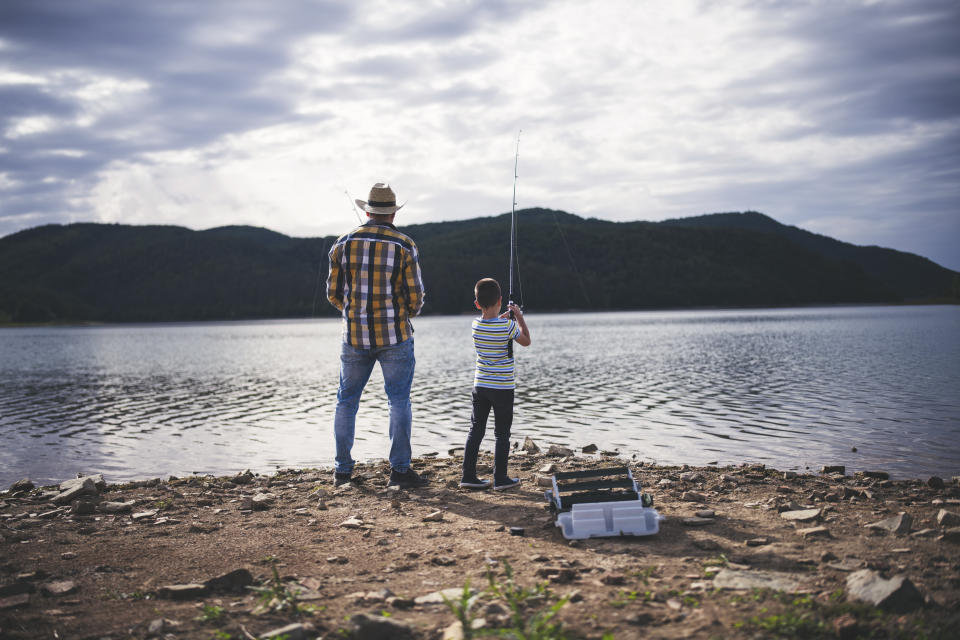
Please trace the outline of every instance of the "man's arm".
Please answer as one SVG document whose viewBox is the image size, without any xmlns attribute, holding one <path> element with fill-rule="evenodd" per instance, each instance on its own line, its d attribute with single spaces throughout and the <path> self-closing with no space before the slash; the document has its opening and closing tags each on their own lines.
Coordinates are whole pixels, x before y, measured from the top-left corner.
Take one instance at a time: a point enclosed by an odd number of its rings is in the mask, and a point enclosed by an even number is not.
<svg viewBox="0 0 960 640">
<path fill-rule="evenodd" d="M 415 244 L 407 254 L 405 260 L 405 284 L 408 294 L 408 299 L 407 304 L 410 315 L 414 316 L 418 315 L 424 305 L 425 294 L 419 262 L 417 249 Z"/>
<path fill-rule="evenodd" d="M 342 245 L 337 244 L 329 251 L 329 273 L 327 281 L 327 297 L 329 302 L 340 311 L 343 311 L 344 306 L 343 289 L 343 274 L 340 263 L 342 251 Z"/>
</svg>

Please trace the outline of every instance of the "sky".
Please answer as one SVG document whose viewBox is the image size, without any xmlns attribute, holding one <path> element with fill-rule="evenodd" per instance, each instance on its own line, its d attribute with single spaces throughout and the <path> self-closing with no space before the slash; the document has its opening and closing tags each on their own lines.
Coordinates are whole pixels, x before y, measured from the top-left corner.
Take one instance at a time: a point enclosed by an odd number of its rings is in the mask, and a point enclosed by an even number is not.
<svg viewBox="0 0 960 640">
<path fill-rule="evenodd" d="M 859 245 L 880 245 L 918 254 L 960 271 L 960 3 L 955 0 L 860 1 L 696 0 L 436 0 L 251 1 L 3 0 L 0 4 L 0 236 L 48 223 L 101 222 L 178 225 L 199 229 L 236 224 L 262 226 L 293 236 L 340 235 L 357 224 L 350 198 L 365 198 L 373 182 L 389 182 L 405 205 L 396 218 L 397 226 L 495 215 L 510 211 L 517 163 L 517 208 L 546 207 L 613 221 L 658 220 L 729 211 L 758 210 L 782 222 Z"/>
</svg>

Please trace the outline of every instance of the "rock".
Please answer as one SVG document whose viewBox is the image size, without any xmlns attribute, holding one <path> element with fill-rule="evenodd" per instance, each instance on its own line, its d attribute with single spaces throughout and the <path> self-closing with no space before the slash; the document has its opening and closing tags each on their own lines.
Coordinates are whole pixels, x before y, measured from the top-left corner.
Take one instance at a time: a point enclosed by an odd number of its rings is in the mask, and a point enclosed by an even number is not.
<svg viewBox="0 0 960 640">
<path fill-rule="evenodd" d="M 724 568 L 713 578 L 713 586 L 718 589 L 741 590 L 764 589 L 771 589 L 788 592 L 795 592 L 800 587 L 800 580 L 792 575 L 787 573 L 755 570 L 739 571 Z"/>
<path fill-rule="evenodd" d="M 829 538 L 833 537 L 827 528 L 822 526 L 812 527 L 813 528 L 798 529 L 796 532 L 805 538 L 819 538 L 817 537 Z"/>
<path fill-rule="evenodd" d="M 954 543 L 960 543 L 960 527 L 951 527 L 953 528 L 948 528 L 943 531 L 943 540 Z"/>
<path fill-rule="evenodd" d="M 131 512 L 134 505 L 135 505 L 135 501 L 131 500 L 126 502 L 114 502 L 108 501 L 99 503 L 98 508 L 99 512 L 113 514 Z"/>
<path fill-rule="evenodd" d="M 715 523 L 715 519 L 711 518 L 692 517 L 682 518 L 681 522 L 686 526 L 700 526 L 707 525 Z"/>
<path fill-rule="evenodd" d="M 779 513 L 782 519 L 799 522 L 809 522 L 816 521 L 821 515 L 821 510 L 816 508 L 812 509 L 790 510 Z"/>
<path fill-rule="evenodd" d="M 14 483 L 9 487 L 9 491 L 12 493 L 23 491 L 29 491 L 35 488 L 35 485 L 28 478 L 24 478 Z"/>
<path fill-rule="evenodd" d="M 4 610 L 24 607 L 29 605 L 30 595 L 26 593 L 23 593 L 0 598 L 0 610 Z"/>
<path fill-rule="evenodd" d="M 352 516 L 346 520 L 341 522 L 339 526 L 345 528 L 358 529 L 363 527 L 364 523 L 358 516 Z"/>
<path fill-rule="evenodd" d="M 85 499 L 74 500 L 71 505 L 70 512 L 79 515 L 91 515 L 95 512 L 98 503 L 96 500 L 85 497 Z M 94 497 L 99 499 L 99 495 Z"/>
<path fill-rule="evenodd" d="M 857 474 L 867 478 L 883 480 L 889 480 L 889 473 L 884 471 L 864 471 Z"/>
<path fill-rule="evenodd" d="M 960 526 L 960 515 L 948 511 L 942 508 L 937 515 L 937 522 L 939 526 L 944 528 Z"/>
<path fill-rule="evenodd" d="M 97 495 L 96 481 L 92 476 L 79 479 L 72 480 L 61 484 L 61 493 L 54 497 L 53 502 L 59 505 L 66 505 L 83 496 L 90 495 Z M 67 485 L 67 490 L 62 488 Z"/>
<path fill-rule="evenodd" d="M 207 587 L 202 584 L 190 583 L 192 584 L 167 585 L 159 588 L 157 594 L 159 598 L 175 600 L 187 600 L 203 598 L 207 595 Z"/>
<path fill-rule="evenodd" d="M 553 463 L 547 463 L 541 467 L 538 471 L 541 474 L 551 474 L 556 473 L 557 465 Z"/>
<path fill-rule="evenodd" d="M 542 487 L 552 487 L 553 481 L 552 476 L 548 475 L 537 475 L 536 485 Z"/>
<path fill-rule="evenodd" d="M 275 503 L 277 496 L 272 493 L 257 493 L 252 497 L 251 502 L 252 508 L 255 510 L 265 510 L 271 507 Z"/>
<path fill-rule="evenodd" d="M 665 478 L 658 481 L 657 486 L 664 488 L 669 488 L 673 486 L 674 482 L 671 480 Z"/>
<path fill-rule="evenodd" d="M 784 480 L 788 480 L 797 478 L 798 474 L 796 472 L 790 471 L 785 471 L 783 474 L 783 478 Z"/>
<path fill-rule="evenodd" d="M 680 499 L 685 501 L 694 502 L 698 502 L 703 503 L 707 502 L 707 497 L 705 494 L 693 491 L 686 491 L 681 494 Z"/>
<path fill-rule="evenodd" d="M 234 483 L 238 485 L 245 485 L 249 484 L 254 481 L 255 476 L 249 469 L 235 476 L 230 480 Z"/>
<path fill-rule="evenodd" d="M 75 592 L 80 588 L 76 582 L 69 580 L 63 580 L 61 581 L 54 581 L 41 585 L 41 591 L 46 595 L 56 597 L 67 595 Z"/>
<path fill-rule="evenodd" d="M 165 618 L 158 618 L 153 620 L 152 620 L 148 626 L 148 637 L 154 637 L 159 636 L 166 631 L 173 631 L 179 627 L 181 623 Z"/>
<path fill-rule="evenodd" d="M 253 584 L 253 577 L 249 570 L 241 568 L 208 580 L 204 583 L 204 587 L 211 593 L 239 593 L 244 592 L 245 587 Z"/>
<path fill-rule="evenodd" d="M 751 547 L 763 546 L 769 544 L 770 540 L 767 538 L 763 537 L 759 538 L 748 539 L 745 544 Z"/>
<path fill-rule="evenodd" d="M 442 510 L 437 510 L 423 517 L 422 522 L 442 522 L 444 518 L 444 514 Z"/>
<path fill-rule="evenodd" d="M 451 566 L 456 564 L 456 559 L 449 556 L 440 555 L 435 557 L 431 558 L 430 563 L 439 566 Z"/>
<path fill-rule="evenodd" d="M 547 451 L 545 455 L 555 457 L 570 457 L 574 455 L 574 451 L 570 448 L 557 445 L 551 445 Z"/>
<path fill-rule="evenodd" d="M 820 474 L 836 474 L 845 475 L 845 465 L 826 465 L 821 467 Z"/>
<path fill-rule="evenodd" d="M 695 516 L 699 518 L 714 518 L 716 514 L 714 510 L 710 509 L 703 509 L 705 510 L 700 510 L 695 513 Z"/>
<path fill-rule="evenodd" d="M 535 454 L 540 452 L 539 446 L 530 437 L 526 437 L 521 448 L 524 451 L 531 454 Z"/>
<path fill-rule="evenodd" d="M 158 514 L 157 510 L 148 510 L 146 511 L 140 512 L 132 514 L 131 518 L 135 521 L 143 520 L 154 517 Z"/>
<path fill-rule="evenodd" d="M 390 618 L 365 614 L 356 614 L 349 618 L 350 625 L 354 628 L 350 637 L 354 640 L 404 640 L 413 637 L 413 628 L 406 623 Z"/>
<path fill-rule="evenodd" d="M 331 564 L 345 564 L 349 563 L 349 558 L 342 556 L 331 556 L 326 558 L 326 561 Z"/>
<path fill-rule="evenodd" d="M 912 516 L 905 512 L 900 512 L 898 515 L 876 522 L 865 525 L 865 528 L 880 530 L 884 530 L 899 535 L 904 535 L 909 533 L 912 525 Z"/>
<path fill-rule="evenodd" d="M 694 471 L 686 472 L 680 474 L 680 479 L 685 482 L 696 482 L 700 481 L 703 477 L 701 473 Z"/>
<path fill-rule="evenodd" d="M 459 601 L 463 593 L 462 588 L 449 588 L 443 590 L 432 592 L 418 597 L 413 600 L 416 605 L 444 605 L 444 598 L 451 601 Z"/>
<path fill-rule="evenodd" d="M 597 445 L 593 444 L 588 444 L 582 448 L 582 452 L 586 454 L 590 454 L 597 453 L 598 449 Z"/>
<path fill-rule="evenodd" d="M 887 610 L 902 613 L 910 612 L 922 606 L 924 600 L 922 595 L 906 576 L 896 576 L 890 579 L 884 579 L 878 572 L 868 569 L 863 569 L 853 573 L 847 577 L 846 583 L 847 595 L 855 600 L 862 601 Z"/>
<path fill-rule="evenodd" d="M 945 483 L 943 479 L 937 476 L 933 476 L 928 479 L 927 484 L 930 487 L 937 490 L 945 488 Z"/>
<path fill-rule="evenodd" d="M 283 640 L 304 640 L 315 637 L 315 627 L 310 623 L 295 623 L 263 633 L 258 637 L 264 640 L 283 638 Z"/>
<path fill-rule="evenodd" d="M 853 640 L 860 635 L 859 623 L 854 615 L 848 613 L 840 616 L 833 620 L 832 624 L 834 632 L 840 640 Z"/>
<path fill-rule="evenodd" d="M 106 483 L 103 478 L 102 474 L 90 474 L 92 475 L 80 476 L 60 483 L 59 488 L 61 492 L 68 490 L 75 487 L 84 485 L 88 480 L 92 480 L 95 488 L 97 492 L 102 491 L 107 487 Z"/>
</svg>

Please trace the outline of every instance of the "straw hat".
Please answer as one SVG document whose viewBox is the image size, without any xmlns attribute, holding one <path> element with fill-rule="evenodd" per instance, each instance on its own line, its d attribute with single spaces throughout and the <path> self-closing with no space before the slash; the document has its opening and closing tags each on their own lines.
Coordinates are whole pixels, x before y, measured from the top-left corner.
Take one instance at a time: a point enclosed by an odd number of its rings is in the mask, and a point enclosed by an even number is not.
<svg viewBox="0 0 960 640">
<path fill-rule="evenodd" d="M 358 207 L 370 214 L 388 215 L 394 213 L 404 206 L 405 202 L 397 206 L 396 197 L 388 183 L 376 183 L 371 189 L 368 197 L 368 201 L 357 199 L 355 201 Z"/>
</svg>

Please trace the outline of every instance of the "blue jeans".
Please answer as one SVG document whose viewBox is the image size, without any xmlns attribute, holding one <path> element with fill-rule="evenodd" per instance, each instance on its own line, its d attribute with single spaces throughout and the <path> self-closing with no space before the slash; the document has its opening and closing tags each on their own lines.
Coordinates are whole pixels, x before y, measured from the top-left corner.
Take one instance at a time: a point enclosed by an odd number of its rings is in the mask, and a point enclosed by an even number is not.
<svg viewBox="0 0 960 640">
<path fill-rule="evenodd" d="M 334 431 L 336 447 L 336 473 L 352 473 L 354 463 L 351 454 L 355 433 L 355 421 L 361 395 L 376 363 L 380 362 L 389 408 L 389 434 L 391 442 L 389 461 L 392 468 L 401 473 L 409 470 L 411 459 L 411 448 L 410 444 L 412 417 L 410 393 L 415 367 L 414 340 L 411 338 L 398 344 L 374 349 L 358 349 L 344 342 L 341 353 L 340 379 L 334 423 Z"/>
</svg>

